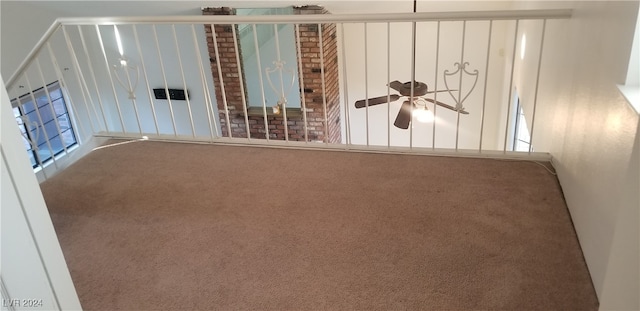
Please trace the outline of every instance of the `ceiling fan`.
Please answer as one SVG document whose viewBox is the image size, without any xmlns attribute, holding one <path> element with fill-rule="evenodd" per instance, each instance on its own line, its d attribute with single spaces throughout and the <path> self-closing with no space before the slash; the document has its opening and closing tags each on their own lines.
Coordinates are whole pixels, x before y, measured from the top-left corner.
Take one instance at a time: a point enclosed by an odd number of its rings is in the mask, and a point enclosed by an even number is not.
<svg viewBox="0 0 640 311">
<path fill-rule="evenodd" d="M 421 122 L 428 122 L 433 120 L 433 114 L 427 109 L 427 101 L 443 107 L 457 112 L 461 114 L 468 114 L 463 107 L 457 108 L 429 98 L 423 97 L 425 95 L 440 92 L 449 92 L 457 90 L 439 90 L 429 91 L 427 84 L 415 80 L 415 72 L 413 72 L 411 81 L 403 83 L 397 80 L 393 81 L 388 84 L 389 87 L 400 93 L 400 95 L 394 94 L 355 101 L 355 108 L 363 108 L 392 102 L 396 101 L 402 97 L 409 97 L 403 103 L 394 122 L 395 126 L 402 129 L 408 129 L 413 115 Z M 412 63 L 415 64 L 415 43 L 413 46 Z M 417 0 L 413 0 L 413 12 L 416 13 Z M 413 26 L 413 42 L 415 42 L 415 30 L 416 24 L 414 21 Z M 412 81 L 413 83 L 413 95 L 412 92 Z"/>
<path fill-rule="evenodd" d="M 413 90 L 413 97 L 411 97 L 411 81 L 403 83 L 397 80 L 389 83 L 388 86 L 401 94 L 394 94 L 355 101 L 355 108 L 363 108 L 393 102 L 405 96 L 410 98 L 404 101 L 398 114 L 394 122 L 395 126 L 402 129 L 408 129 L 413 115 L 420 121 L 432 121 L 433 115 L 428 110 L 425 102 L 430 102 L 448 109 L 464 114 L 469 114 L 463 109 L 458 109 L 452 106 L 430 98 L 422 97 L 425 95 L 440 92 L 447 92 L 451 90 L 443 90 L 429 91 L 427 84 L 415 80 Z"/>
</svg>

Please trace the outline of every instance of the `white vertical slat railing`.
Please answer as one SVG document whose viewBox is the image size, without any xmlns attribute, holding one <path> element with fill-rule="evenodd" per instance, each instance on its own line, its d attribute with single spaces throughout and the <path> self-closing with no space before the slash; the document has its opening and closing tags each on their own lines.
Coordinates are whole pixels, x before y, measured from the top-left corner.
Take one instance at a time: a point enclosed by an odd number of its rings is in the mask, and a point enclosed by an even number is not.
<svg viewBox="0 0 640 311">
<path fill-rule="evenodd" d="M 70 117 L 75 115 L 73 124 L 77 125 L 81 133 L 88 133 L 84 124 L 85 121 L 91 122 L 90 117 L 84 118 L 80 116 L 80 110 L 76 109 L 78 108 L 74 99 L 75 97 L 69 92 L 61 92 L 64 94 L 66 93 L 69 104 L 72 111 L 69 113 Z M 56 79 L 63 85 L 68 85 L 63 75 L 61 68 L 53 50 L 50 43 L 47 41 L 46 45 L 54 70 Z M 80 142 L 86 136 L 80 135 Z M 33 92 L 33 89 L 29 90 Z"/>
<path fill-rule="evenodd" d="M 167 81 L 167 76 L 165 68 L 165 63 L 163 59 L 162 52 L 160 46 L 160 42 L 158 38 L 157 30 L 155 25 L 152 25 L 153 35 L 154 40 L 157 52 L 162 77 L 164 84 L 163 83 L 166 98 L 170 114 L 171 122 L 173 130 L 173 136 L 176 137 L 178 136 L 178 132 L 177 127 L 175 114 L 174 112 L 172 100 L 170 94 L 169 87 Z"/>
<path fill-rule="evenodd" d="M 521 63 L 515 56 L 522 20 L 535 20 L 543 24 L 536 67 L 529 154 L 533 152 L 534 131 L 542 121 L 537 118 L 539 83 L 544 64 L 543 58 L 545 34 L 548 30 L 547 20 L 571 18 L 571 10 L 545 10 L 541 11 L 518 11 L 348 15 L 237 16 L 83 18 L 57 20 L 7 83 L 7 88 L 20 106 L 20 96 L 28 93 L 36 101 L 33 91 L 58 80 L 63 88 L 69 109 L 81 138 L 90 136 L 129 137 L 148 136 L 152 139 L 258 144 L 299 147 L 312 147 L 430 153 L 438 151 L 484 154 L 494 152 L 511 153 L 509 142 L 513 138 L 512 103 L 515 76 Z M 283 106 L 279 116 L 274 116 L 268 108 L 265 65 L 283 60 L 282 40 L 278 25 L 292 25 L 296 73 L 300 94 L 300 114 L 288 115 L 294 108 Z M 433 123 L 423 126 L 414 120 L 406 131 L 391 126 L 391 119 L 399 107 L 398 103 L 371 105 L 369 98 L 383 95 L 390 101 L 394 91 L 389 82 L 409 76 L 411 81 L 428 78 L 433 96 L 428 106 L 434 117 Z M 484 84 L 476 103 L 463 105 L 473 107 L 472 114 L 461 116 L 462 110 L 449 111 L 434 103 L 447 101 L 455 108 L 460 108 L 469 95 L 464 93 L 463 71 L 459 67 L 458 90 L 447 90 L 453 100 L 438 92 L 446 80 L 441 69 L 451 65 L 442 63 L 452 55 L 460 55 L 455 61 L 462 67 L 478 51 L 486 51 L 473 66 L 484 69 L 481 80 Z M 341 141 L 331 141 L 333 134 L 329 118 L 335 118 L 329 107 L 336 100 L 328 98 L 329 77 L 326 52 L 327 40 L 334 40 L 339 52 L 335 56 L 339 61 L 338 101 L 341 106 L 338 114 L 343 132 Z M 313 25 L 317 32 L 320 81 L 305 81 L 305 66 L 300 25 Z M 504 88 L 499 105 L 507 113 L 497 116 L 505 126 L 503 132 L 489 133 L 486 126 L 489 122 L 497 123 L 489 113 L 488 105 L 496 105 L 495 98 L 489 99 L 490 85 L 497 85 L 489 69 L 500 64 L 508 76 L 502 84 Z M 247 24 L 258 69 L 257 84 L 248 84 L 237 25 Z M 277 59 L 266 59 L 265 48 L 258 34 L 258 25 L 272 25 Z M 442 50 L 444 40 L 455 40 L 443 33 L 443 23 L 457 23 L 461 26 L 459 51 Z M 470 45 L 470 21 L 482 21 L 488 30 L 481 36 L 487 39 L 479 48 Z M 510 52 L 503 61 L 493 57 L 492 39 L 507 32 L 513 31 L 503 48 Z M 392 40 L 403 23 L 411 23 L 411 39 L 400 48 L 394 46 Z M 120 38 L 118 27 L 130 35 L 125 39 L 127 51 L 118 56 L 112 34 Z M 310 110 L 305 85 L 320 85 L 314 96 L 322 103 Z M 280 69 L 275 90 L 283 101 L 289 86 Z M 185 92 L 184 102 L 173 99 L 170 93 L 175 86 Z M 239 94 L 230 96 L 228 83 L 235 78 L 239 81 Z M 222 26 L 230 28 L 232 39 L 220 37 L 216 29 Z M 386 34 L 372 34 L 373 23 L 383 24 Z M 436 48 L 428 59 L 421 42 L 427 42 Z M 275 118 L 282 118 L 282 136 L 270 121 Z M 325 31 L 331 23 L 336 25 L 336 36 L 326 37 Z M 227 40 L 232 40 L 235 57 L 229 63 L 228 50 Z M 236 66 L 237 77 L 223 73 L 225 66 Z M 411 60 L 400 59 L 398 49 L 411 51 Z M 41 66 L 41 55 L 48 55 L 51 63 L 47 70 Z M 308 118 L 311 111 L 322 118 L 321 127 Z M 408 100 L 416 97 L 416 83 L 410 83 Z M 354 109 L 353 102 L 364 98 L 364 110 Z M 166 99 L 157 99 L 153 89 L 165 90 Z M 250 102 L 249 89 L 255 89 L 257 102 Z M 38 79 L 28 79 L 29 71 L 36 68 Z M 64 39 L 62 43 L 53 41 L 52 37 L 60 32 Z M 435 68 L 433 73 L 424 74 L 419 66 Z M 446 145 L 441 142 L 448 132 L 453 134 Z M 365 46 L 351 43 L 359 35 Z M 185 46 L 182 32 L 193 41 Z M 475 132 L 476 138 L 468 140 L 468 132 Z M 204 33 L 210 26 L 210 42 Z M 310 144 L 315 136 L 322 144 Z M 473 113 L 478 125 L 468 120 Z M 157 31 L 162 24 L 170 31 Z M 65 55 L 64 65 L 60 63 L 59 55 Z M 140 36 L 141 31 L 149 32 L 151 36 Z M 422 35 L 425 29 L 431 29 L 430 35 Z M 132 67 L 118 67 L 123 61 Z M 95 32 L 87 32 L 85 27 L 93 27 Z M 72 35 L 70 26 L 78 26 Z M 499 141 L 492 146 L 486 140 Z M 93 56 L 102 54 L 102 61 Z M 447 115 L 456 117 L 448 122 Z M 506 21 L 498 27 L 496 21 Z M 381 76 L 387 83 L 379 83 Z"/>
<path fill-rule="evenodd" d="M 306 99 L 303 93 L 301 99 L 302 114 L 303 118 L 304 140 L 305 144 L 307 144 L 309 140 L 308 135 L 308 129 L 307 112 Z M 301 91 L 305 89 L 304 85 L 304 81 L 302 59 L 301 57 L 297 57 L 298 70 L 298 74 L 300 86 Z M 300 36 L 300 24 L 295 24 L 296 47 L 297 55 L 302 55 L 302 50 Z M 262 77 L 260 74 L 260 79 L 261 89 L 264 97 L 264 91 Z M 265 109 L 264 113 L 265 123 L 265 128 L 269 129 L 268 128 L 268 124 L 266 122 L 267 118 Z M 255 33 L 255 23 L 254 25 L 254 35 Z M 257 46 L 257 36 L 256 38 L 256 48 Z M 260 62 L 257 63 L 260 64 Z M 268 129 L 267 132 L 268 135 Z"/>
<path fill-rule="evenodd" d="M 33 91 L 29 91 L 29 97 L 31 98 L 35 113 L 40 124 L 44 124 L 40 111 L 38 106 L 39 106 L 35 96 L 34 95 Z M 50 153 L 53 155 L 55 152 L 53 148 L 49 139 L 49 134 L 44 131 L 43 135 Z M 40 137 L 36 138 L 36 143 L 32 147 L 37 153 L 39 142 L 39 138 Z M 58 167 L 57 160 L 52 156 L 53 163 L 56 168 Z M 25 79 L 26 84 L 30 87 L 31 85 L 28 78 L 26 76 Z M 18 105 L 23 107 L 24 103 L 18 98 Z M 38 160 L 41 166 L 42 165 L 42 161 L 38 155 Z M 39 127 L 33 127 L 37 130 Z"/>
<path fill-rule="evenodd" d="M 110 85 L 114 100 L 115 106 L 117 110 L 119 118 L 119 122 L 122 130 L 122 133 L 126 132 L 126 131 L 118 97 L 113 79 L 110 68 L 109 60 L 107 56 L 99 25 L 95 25 L 96 34 L 100 47 L 103 56 L 105 68 L 108 75 Z M 101 90 L 105 86 L 101 85 L 96 85 L 96 90 Z"/>
<path fill-rule="evenodd" d="M 481 154 L 482 150 L 482 145 L 483 139 L 485 118 L 486 108 L 487 88 L 488 84 L 487 82 L 489 70 L 491 47 L 492 34 L 493 24 L 493 19 L 489 23 L 489 27 L 487 43 L 487 49 L 486 53 L 487 55 L 485 63 L 485 69 L 484 86 L 482 104 L 481 118 L 480 133 L 480 138 L 478 146 L 478 150 Z"/>
<path fill-rule="evenodd" d="M 518 31 L 520 24 L 520 20 L 515 21 L 515 28 L 513 38 L 513 42 L 511 59 L 510 74 L 508 92 L 507 100 L 509 103 L 512 99 L 513 89 L 514 76 L 516 59 L 516 49 L 517 45 Z M 509 104 L 507 104 L 506 122 L 504 134 L 503 153 L 507 153 L 507 146 L 509 134 L 509 130 L 511 111 L 512 106 Z"/>
<path fill-rule="evenodd" d="M 345 130 L 346 149 L 348 150 L 352 143 L 350 115 L 350 108 L 347 104 L 345 105 L 343 104 L 343 107 L 345 119 L 345 123 L 343 127 Z M 347 80 L 348 76 L 346 68 L 343 62 L 342 71 L 342 86 L 343 84 L 342 92 L 344 93 L 342 103 L 348 103 L 349 99 L 348 85 Z M 344 29 L 346 25 L 344 23 L 340 25 L 341 36 L 341 56 L 343 60 L 346 59 L 346 53 L 345 46 L 346 48 L 345 39 L 345 33 Z"/>
<path fill-rule="evenodd" d="M 532 142 L 534 133 L 535 125 L 538 100 L 541 68 L 542 64 L 542 57 L 544 50 L 544 40 L 546 33 L 547 20 L 545 19 L 543 22 L 541 32 L 541 38 L 539 46 L 539 54 L 536 74 L 535 87 L 534 97 L 533 104 L 533 110 L 531 122 L 530 138 L 530 142 Z M 531 143 L 529 144 L 528 153 L 530 154 L 533 150 L 533 144 Z"/>
<path fill-rule="evenodd" d="M 368 40 L 367 23 L 363 23 L 364 35 L 363 54 L 365 66 L 364 64 L 364 83 L 365 105 L 365 121 L 366 141 L 366 145 L 369 146 L 370 137 L 369 118 L 369 94 L 368 92 L 369 88 L 368 81 L 369 77 L 368 70 L 369 66 L 368 65 L 368 50 L 367 48 L 368 44 Z"/>
<path fill-rule="evenodd" d="M 152 117 L 156 134 L 156 135 L 160 135 L 160 133 L 157 115 L 150 84 L 146 67 L 145 60 L 141 47 L 136 25 L 132 25 L 132 28 L 137 51 L 138 51 L 138 55 L 140 59 L 140 63 L 147 92 L 146 91 L 150 105 L 150 108 L 152 113 Z"/>
<path fill-rule="evenodd" d="M 224 112 L 225 123 L 229 137 L 232 137 L 231 124 L 229 113 L 229 109 L 226 92 L 224 79 L 223 74 L 221 68 L 220 58 L 220 54 L 218 46 L 218 42 L 215 28 L 215 24 L 210 24 L 212 34 L 212 38 L 215 56 L 215 60 L 217 68 L 218 76 L 220 83 L 221 95 L 224 107 L 225 114 Z"/>
<path fill-rule="evenodd" d="M 202 63 L 203 62 L 197 61 L 200 74 L 201 83 L 203 91 L 203 95 L 205 99 L 205 103 L 207 114 L 209 129 L 212 140 L 219 135 L 217 123 L 213 110 L 213 104 L 209 87 L 206 78 L 206 72 Z M 196 53 L 196 59 L 202 59 L 202 55 L 200 49 L 199 41 L 195 30 L 195 26 L 191 24 L 191 30 Z M 149 101 L 152 101 L 151 97 Z"/>
<path fill-rule="evenodd" d="M 233 44 L 235 51 L 235 56 L 237 69 L 239 77 L 240 91 L 243 111 L 245 111 L 244 116 L 245 126 L 246 138 L 250 140 L 251 138 L 248 115 L 247 110 L 247 95 L 245 92 L 245 88 L 243 76 L 242 72 L 243 72 L 238 42 L 239 39 L 237 35 L 236 27 L 231 27 L 233 36 Z M 277 41 L 277 28 L 275 33 Z M 286 109 L 285 111 L 285 121 L 286 119 Z M 228 114 L 228 110 L 226 113 Z M 285 129 L 286 132 L 286 126 Z"/>
<path fill-rule="evenodd" d="M 460 53 L 460 65 L 464 65 L 465 55 L 465 42 L 466 28 L 467 22 L 463 20 L 462 25 L 462 30 L 461 39 L 462 45 Z M 457 152 L 459 145 L 459 138 L 460 130 L 459 132 L 460 124 L 460 111 L 456 111 L 456 121 L 455 144 L 455 149 Z M 461 103 L 462 99 L 462 86 L 463 76 L 462 71 L 459 77 L 457 97 L 457 103 Z"/>
<path fill-rule="evenodd" d="M 323 29 L 321 23 L 317 24 L 318 30 L 319 41 L 320 51 L 320 66 L 321 78 L 322 100 L 323 104 L 324 128 L 324 142 L 328 145 L 330 137 L 329 136 L 330 134 L 328 126 L 329 121 L 328 116 L 327 100 L 326 91 L 325 70 L 324 47 Z"/>
<path fill-rule="evenodd" d="M 270 139 L 269 127 L 267 113 L 265 92 L 263 76 L 262 75 L 262 71 L 260 70 L 258 75 L 259 77 L 260 94 L 261 94 L 263 113 L 263 118 L 265 134 L 265 138 L 268 142 Z M 256 52 L 256 59 L 258 68 L 262 68 L 262 64 L 260 54 L 260 50 L 258 38 L 256 25 L 254 23 L 252 26 L 253 33 L 254 45 Z M 300 74 L 300 84 L 302 89 L 304 86 L 302 76 Z M 297 24 L 296 27 L 296 33 L 299 39 L 299 29 Z M 306 139 L 306 127 L 305 129 L 305 141 Z M 298 43 L 298 54 L 300 48 Z M 303 108 L 304 106 L 304 97 L 303 100 Z"/>
<path fill-rule="evenodd" d="M 91 126 L 93 132 L 97 132 L 96 128 L 100 128 L 100 125 L 95 126 L 92 120 L 90 110 L 94 112 L 96 119 L 96 123 L 100 124 L 99 123 L 99 117 L 97 113 L 93 99 L 89 93 L 89 90 L 83 73 L 71 41 L 68 33 L 65 26 L 63 26 L 62 29 L 65 41 L 70 55 L 72 60 L 72 64 L 77 82 L 80 87 L 81 92 L 83 101 L 87 112 L 87 117 Z"/>
<path fill-rule="evenodd" d="M 183 63 L 180 51 L 180 47 L 177 36 L 175 25 L 171 25 L 172 32 L 175 45 L 176 49 L 177 57 L 178 62 L 183 85 L 183 89 L 184 89 L 186 93 L 188 89 L 186 80 L 185 75 Z M 195 138 L 196 136 L 196 132 L 194 123 L 193 119 L 193 115 L 190 100 L 188 94 L 185 94 L 185 99 L 188 111 L 191 128 L 192 133 L 192 137 Z M 170 99 L 170 96 L 167 97 Z"/>
<path fill-rule="evenodd" d="M 434 79 L 435 83 L 434 84 L 434 90 L 438 90 L 438 73 L 439 63 L 440 41 L 440 32 L 441 22 L 437 20 L 437 26 L 436 35 L 435 42 L 436 40 L 436 45 Z M 436 134 L 437 112 L 437 105 L 433 104 L 433 109 L 434 119 L 432 125 L 432 150 L 435 150 L 436 142 Z M 438 101 L 438 92 L 434 92 L 434 101 Z"/>
<path fill-rule="evenodd" d="M 98 90 L 99 88 L 96 78 L 95 71 L 93 67 L 93 62 L 87 47 L 87 44 L 85 38 L 84 33 L 81 26 L 77 26 L 78 31 L 85 57 L 88 70 L 92 79 L 94 90 Z M 102 118 L 104 125 L 104 130 L 108 133 L 110 133 L 108 121 L 107 122 L 104 105 L 101 96 L 97 96 L 97 100 L 99 105 L 100 110 L 100 114 Z M 46 84 L 44 76 L 41 69 L 40 70 L 43 85 Z M 38 66 L 40 69 L 39 61 Z"/>
</svg>

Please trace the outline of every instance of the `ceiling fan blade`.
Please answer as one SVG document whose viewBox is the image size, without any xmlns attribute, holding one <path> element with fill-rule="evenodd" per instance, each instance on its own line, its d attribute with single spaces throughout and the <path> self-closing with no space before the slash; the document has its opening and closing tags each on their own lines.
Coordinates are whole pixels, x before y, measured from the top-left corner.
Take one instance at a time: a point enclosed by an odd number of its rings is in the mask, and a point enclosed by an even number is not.
<svg viewBox="0 0 640 311">
<path fill-rule="evenodd" d="M 434 91 L 429 91 L 425 93 L 428 94 L 439 92 L 446 92 L 450 91 L 453 92 L 458 90 L 436 90 Z"/>
<path fill-rule="evenodd" d="M 404 101 L 399 111 L 394 123 L 395 126 L 402 129 L 408 129 L 409 125 L 411 121 L 413 104 L 409 101 Z"/>
<path fill-rule="evenodd" d="M 458 112 L 462 114 L 469 114 L 469 112 L 462 110 L 458 110 L 454 107 L 447 104 L 443 103 L 439 101 L 436 101 L 432 99 L 427 98 L 423 98 L 427 101 L 431 102 L 448 109 Z"/>
<path fill-rule="evenodd" d="M 382 96 L 368 99 L 368 107 L 372 106 L 386 103 L 391 102 L 398 100 L 400 96 L 396 94 L 392 94 L 389 96 Z M 367 100 L 359 100 L 355 102 L 355 107 L 358 108 L 363 108 L 367 106 Z"/>
<path fill-rule="evenodd" d="M 397 80 L 396 80 L 389 83 L 388 86 L 393 89 L 400 93 L 402 93 L 402 92 L 404 85 L 405 84 Z"/>
</svg>

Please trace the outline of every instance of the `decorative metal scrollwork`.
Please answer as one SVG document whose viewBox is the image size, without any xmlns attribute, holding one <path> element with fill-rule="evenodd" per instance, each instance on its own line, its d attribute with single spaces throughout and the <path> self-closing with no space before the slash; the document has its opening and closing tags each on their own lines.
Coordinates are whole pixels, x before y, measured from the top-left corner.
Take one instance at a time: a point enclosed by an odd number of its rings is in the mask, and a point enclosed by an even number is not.
<svg viewBox="0 0 640 311">
<path fill-rule="evenodd" d="M 458 68 L 453 72 L 450 72 L 448 69 L 444 71 L 444 80 L 447 91 L 456 103 L 456 110 L 464 110 L 463 103 L 469 96 L 473 91 L 478 81 L 479 72 L 477 69 L 472 72 L 467 71 L 468 62 L 461 63 L 457 62 L 453 66 Z M 462 97 L 462 85 L 460 85 L 460 89 L 458 91 L 458 97 L 454 96 L 450 87 L 449 86 L 447 78 L 455 75 L 459 73 L 460 75 L 460 81 L 462 81 L 463 74 L 475 77 L 474 82 L 472 86 L 466 94 Z"/>
<path fill-rule="evenodd" d="M 278 115 L 281 114 L 284 109 L 286 109 L 287 99 L 288 94 L 291 92 L 295 83 L 296 74 L 294 69 L 289 68 L 285 68 L 286 61 L 281 60 L 277 60 L 272 62 L 274 64 L 274 68 L 265 68 L 266 77 L 269 85 L 275 94 L 279 97 L 276 106 L 272 107 L 274 113 Z M 280 73 L 279 74 L 280 82 L 280 90 L 277 89 L 271 78 L 271 74 L 276 72 Z M 291 81 L 290 85 L 286 86 L 284 81 L 284 76 L 285 72 L 291 75 Z"/>
<path fill-rule="evenodd" d="M 137 85 L 139 81 L 139 70 L 138 66 L 133 65 L 128 62 L 124 55 L 120 60 L 120 65 L 113 65 L 113 71 L 117 81 L 128 93 L 128 99 L 136 99 L 135 92 Z M 124 74 L 127 82 L 125 83 L 123 78 L 120 77 L 120 71 Z M 132 84 L 131 74 L 128 72 L 130 71 L 136 74 L 135 75 Z"/>
<path fill-rule="evenodd" d="M 114 25 L 114 33 L 119 54 L 120 54 L 119 63 L 118 65 L 113 65 L 112 69 L 113 69 L 117 82 L 128 92 L 128 98 L 132 100 L 136 99 L 135 93 L 139 79 L 139 67 L 130 63 L 125 55 L 123 46 L 120 34 L 116 25 Z M 127 84 L 125 84 L 124 78 L 121 78 L 119 72 L 121 71 L 125 74 Z M 135 72 L 135 79 L 133 79 L 133 84 L 129 71 Z M 175 35 L 175 29 L 174 32 Z"/>
</svg>

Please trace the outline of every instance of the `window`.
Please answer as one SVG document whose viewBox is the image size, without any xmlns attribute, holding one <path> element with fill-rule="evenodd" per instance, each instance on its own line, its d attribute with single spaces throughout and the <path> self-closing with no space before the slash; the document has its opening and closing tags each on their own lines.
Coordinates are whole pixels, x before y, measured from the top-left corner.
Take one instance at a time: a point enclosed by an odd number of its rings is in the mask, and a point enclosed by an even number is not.
<svg viewBox="0 0 640 311">
<path fill-rule="evenodd" d="M 636 22 L 636 26 L 631 53 L 628 64 L 628 68 L 626 80 L 624 85 L 618 85 L 618 87 L 636 113 L 640 114 L 640 41 L 640 8 L 638 14 L 638 19 Z"/>
<path fill-rule="evenodd" d="M 530 148 L 530 134 L 527 125 L 523 108 L 520 102 L 519 97 L 516 100 L 515 133 L 514 134 L 513 151 L 517 151 L 528 152 Z"/>
<path fill-rule="evenodd" d="M 29 155 L 32 166 L 35 168 L 45 164 L 53 159 L 53 157 L 62 153 L 67 149 L 77 144 L 76 137 L 72 126 L 64 97 L 62 91 L 58 82 L 54 82 L 45 88 L 41 88 L 12 100 L 13 112 L 21 132 L 25 148 Z"/>
</svg>

